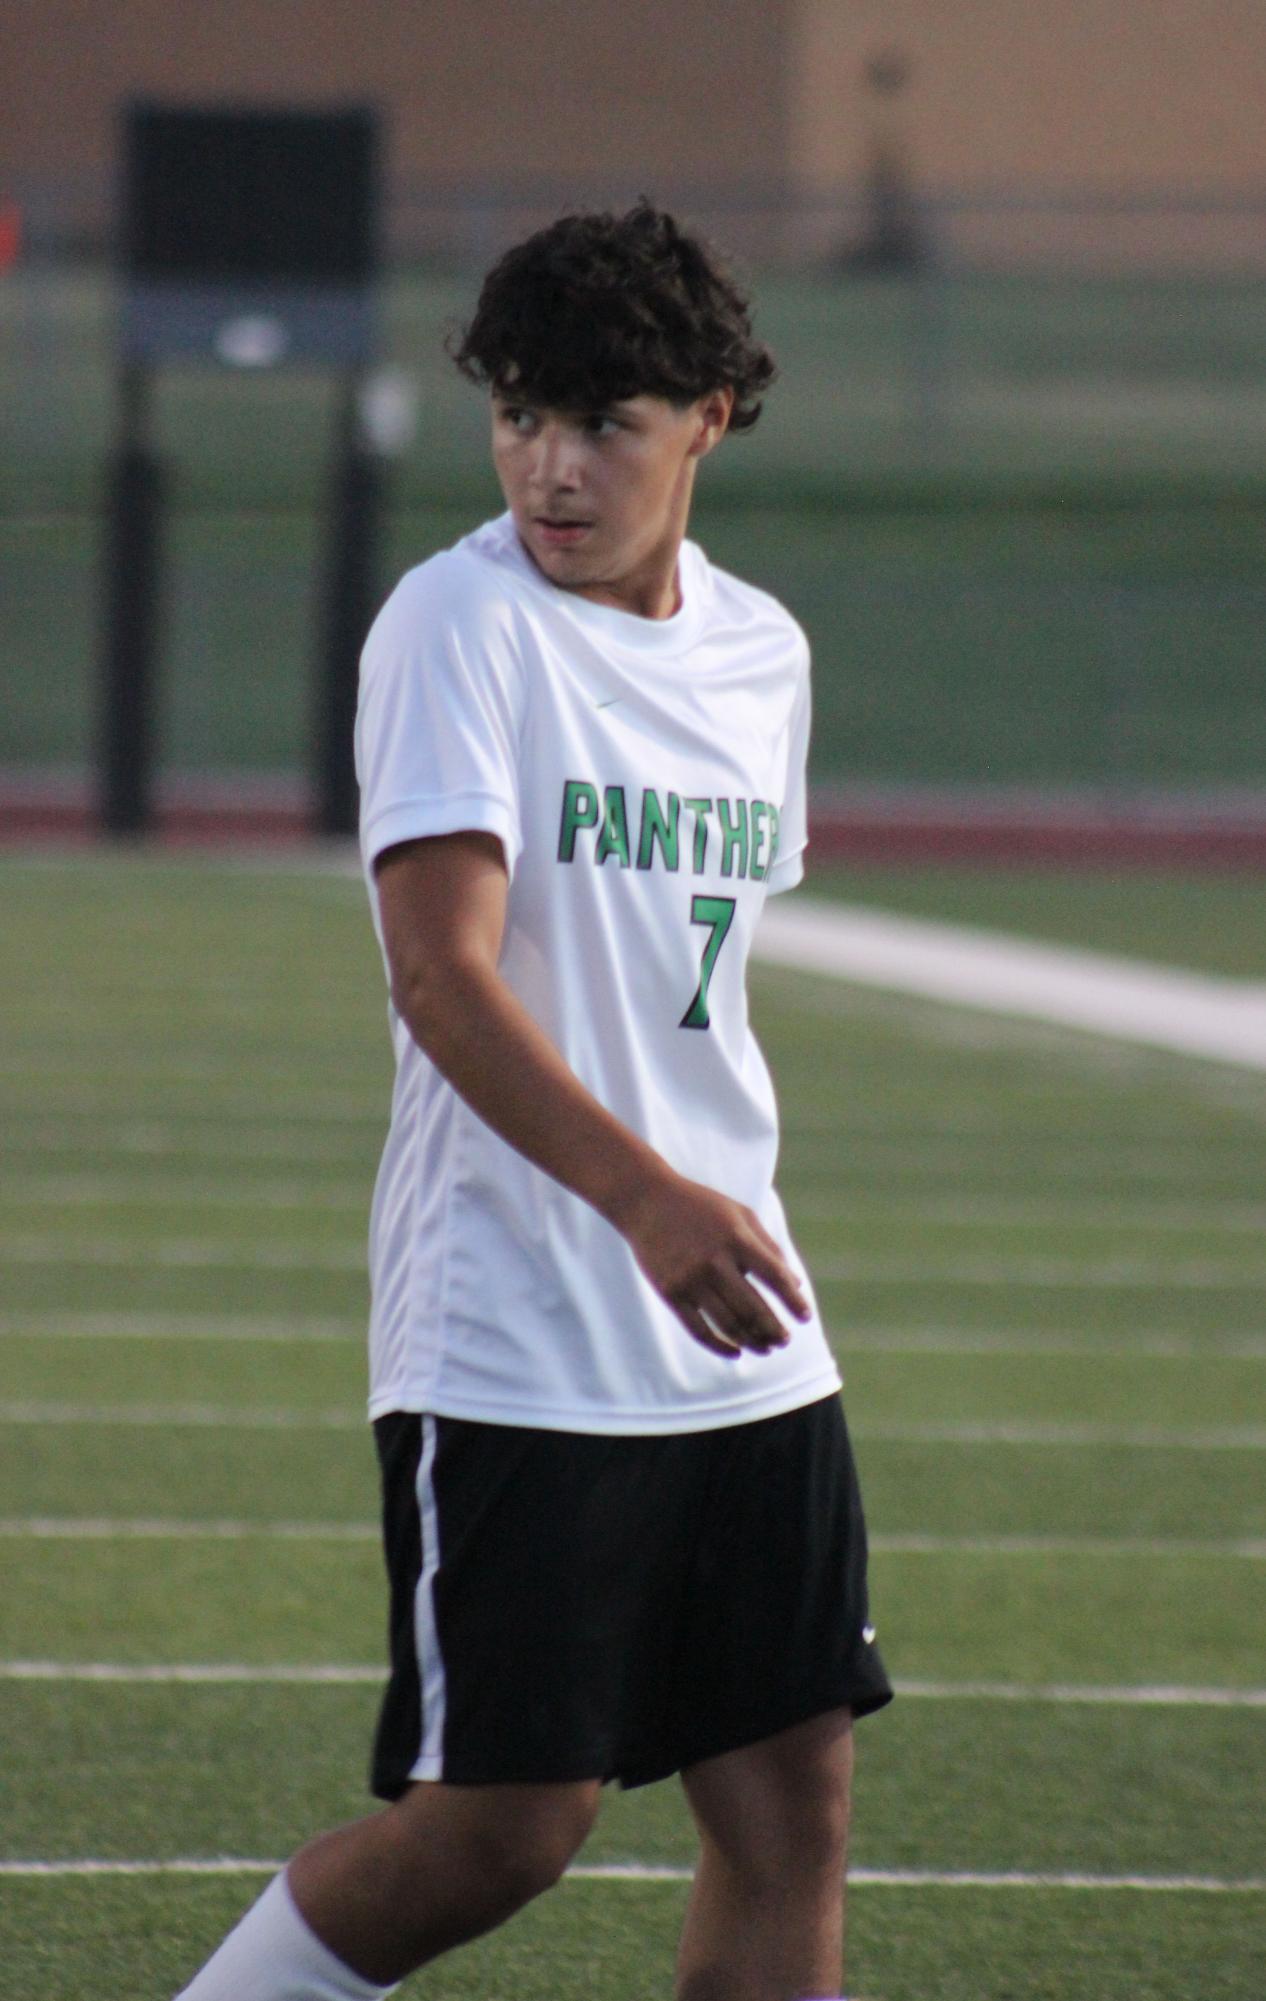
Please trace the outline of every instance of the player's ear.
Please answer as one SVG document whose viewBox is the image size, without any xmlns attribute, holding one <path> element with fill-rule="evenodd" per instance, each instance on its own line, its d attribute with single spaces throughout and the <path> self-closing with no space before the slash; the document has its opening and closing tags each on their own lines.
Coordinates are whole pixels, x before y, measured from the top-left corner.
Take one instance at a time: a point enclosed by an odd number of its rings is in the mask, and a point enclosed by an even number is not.
<svg viewBox="0 0 1266 2001">
<path fill-rule="evenodd" d="M 733 387 L 724 384 L 701 398 L 696 406 L 697 428 L 690 450 L 692 456 L 701 457 L 712 450 L 727 431 L 735 399 Z"/>
</svg>

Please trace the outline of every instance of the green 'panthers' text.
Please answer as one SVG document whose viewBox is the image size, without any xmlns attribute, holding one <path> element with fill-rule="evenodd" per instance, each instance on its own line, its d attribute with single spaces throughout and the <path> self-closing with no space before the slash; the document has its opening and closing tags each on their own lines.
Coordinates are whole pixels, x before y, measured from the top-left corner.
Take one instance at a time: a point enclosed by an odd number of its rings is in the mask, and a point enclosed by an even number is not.
<svg viewBox="0 0 1266 2001">
<path fill-rule="evenodd" d="M 639 796 L 618 785 L 599 788 L 586 780 L 567 780 L 564 785 L 557 860 L 568 865 L 587 852 L 599 867 L 612 859 L 621 868 L 680 870 L 702 876 L 711 865 L 724 877 L 766 879 L 776 860 L 780 824 L 778 807 L 767 801 L 738 798 L 687 796 L 645 788 Z"/>
</svg>

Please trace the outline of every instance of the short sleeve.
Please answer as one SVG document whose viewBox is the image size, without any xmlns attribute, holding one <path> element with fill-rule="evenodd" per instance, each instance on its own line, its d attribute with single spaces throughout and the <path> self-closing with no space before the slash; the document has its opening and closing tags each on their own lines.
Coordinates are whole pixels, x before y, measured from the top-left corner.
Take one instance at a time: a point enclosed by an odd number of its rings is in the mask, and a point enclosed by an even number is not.
<svg viewBox="0 0 1266 2001">
<path fill-rule="evenodd" d="M 362 854 L 367 871 L 386 849 L 407 840 L 460 831 L 487 831 L 500 838 L 511 876 L 522 847 L 517 753 L 523 718 L 523 667 L 514 636 L 512 608 L 474 564 L 445 553 L 409 573 L 396 588 L 373 625 L 362 656 L 355 738 Z"/>
<path fill-rule="evenodd" d="M 811 718 L 810 681 L 806 648 L 801 677 L 793 703 L 787 731 L 787 757 L 785 785 L 780 817 L 776 857 L 768 879 L 768 894 L 777 894 L 792 889 L 802 881 L 804 874 L 804 852 L 807 845 L 807 763 Z"/>
</svg>

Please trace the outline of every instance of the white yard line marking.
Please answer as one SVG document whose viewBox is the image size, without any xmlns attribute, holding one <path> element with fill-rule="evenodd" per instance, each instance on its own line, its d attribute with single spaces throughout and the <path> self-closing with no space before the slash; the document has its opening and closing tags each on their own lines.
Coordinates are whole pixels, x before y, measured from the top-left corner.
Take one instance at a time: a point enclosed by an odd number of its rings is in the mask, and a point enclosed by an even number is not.
<svg viewBox="0 0 1266 2001">
<path fill-rule="evenodd" d="M 849 1353 L 1035 1356 L 1130 1359 L 1266 1359 L 1266 1334 L 1185 1334 L 1143 1330 L 1119 1336 L 1010 1329 L 857 1325 L 831 1334 L 835 1349 L 847 1359 Z"/>
<path fill-rule="evenodd" d="M 91 1115 L 100 1128 L 89 1133 L 68 1131 L 64 1113 L 57 1123 L 17 1114 L 9 1115 L 5 1137 L 6 1153 L 11 1160 L 26 1154 L 71 1154 L 78 1158 L 90 1150 L 146 1162 L 176 1155 L 218 1162 L 235 1159 L 280 1161 L 304 1168 L 323 1163 L 363 1163 L 372 1175 L 380 1145 L 369 1138 L 355 1140 L 335 1133 L 314 1134 L 304 1128 L 278 1123 L 270 1128 L 247 1133 L 237 1124 L 218 1132 L 209 1116 L 190 1121 L 165 1116 L 160 1123 L 150 1119 L 141 1124 L 118 1112 Z"/>
<path fill-rule="evenodd" d="M 1069 1255 L 1048 1257 L 948 1258 L 821 1257 L 811 1261 L 818 1281 L 861 1284 L 1018 1286 L 1077 1289 L 1266 1290 L 1266 1264 L 1246 1261 L 1172 1260 L 1135 1256 L 1093 1260 Z M 0 1260 L 26 1266 L 297 1271 L 362 1274 L 367 1266 L 366 1243 L 361 1235 L 345 1243 L 226 1242 L 208 1239 L 160 1239 L 148 1242 L 104 1236 L 0 1235 Z"/>
<path fill-rule="evenodd" d="M 1161 1449 L 1203 1452 L 1266 1450 L 1266 1426 L 1209 1427 L 1192 1431 L 1161 1426 L 1126 1426 L 1090 1423 L 964 1420 L 959 1422 L 901 1425 L 858 1423 L 852 1428 L 855 1439 L 880 1443 L 972 1446 L 985 1444 L 1068 1447 L 1107 1446 L 1126 1449 Z M 77 1425 L 100 1427 L 180 1427 L 274 1431 L 360 1431 L 367 1419 L 349 1409 L 306 1410 L 197 1404 L 103 1404 L 62 1401 L 0 1400 L 0 1424 L 40 1426 Z"/>
<path fill-rule="evenodd" d="M 854 1438 L 883 1443 L 973 1446 L 986 1444 L 1065 1447 L 1105 1446 L 1129 1449 L 1163 1449 L 1198 1452 L 1266 1450 L 1266 1426 L 1210 1427 L 1194 1430 L 1157 1426 L 1067 1422 L 966 1420 L 957 1422 L 904 1425 L 858 1423 L 852 1427 Z"/>
<path fill-rule="evenodd" d="M 0 1096 L 0 1104 L 7 1119 L 18 1121 L 28 1117 L 41 1121 L 56 1118 L 159 1120 L 164 1130 L 189 1126 L 199 1129 L 215 1124 L 257 1126 L 266 1123 L 307 1128 L 320 1125 L 384 1127 L 384 1104 L 379 1085 L 364 1091 L 321 1095 L 296 1086 L 295 1093 L 223 1090 L 219 1077 L 209 1080 L 215 1095 L 212 1109 L 203 1109 L 196 1101 L 187 1107 L 179 1105 L 136 1103 L 137 1076 L 129 1069 L 121 1081 L 132 1097 L 130 1103 L 117 1084 L 96 1092 L 46 1090 L 25 1102 L 16 1097 Z M 172 1079 L 175 1089 L 185 1082 L 199 1094 L 207 1093 L 208 1079 Z M 143 1078 L 138 1079 L 162 1086 L 164 1078 Z"/>
<path fill-rule="evenodd" d="M 950 1536 L 919 1533 L 897 1534 L 872 1533 L 869 1537 L 870 1553 L 892 1555 L 963 1555 L 991 1557 L 1064 1556 L 1115 1559 L 1216 1558 L 1266 1562 L 1266 1538 L 1215 1539 L 1206 1541 L 1158 1538 L 1109 1538 L 1048 1535 L 985 1536 Z"/>
<path fill-rule="evenodd" d="M 368 1423 L 364 1414 L 341 1409 L 305 1411 L 272 1408 L 228 1407 L 200 1404 L 106 1404 L 9 1400 L 0 1402 L 0 1424 L 27 1425 L 75 1425 L 117 1427 L 180 1427 L 274 1431 L 363 1431 Z"/>
<path fill-rule="evenodd" d="M 25 1660 L 0 1660 L 0 1681 L 124 1685 L 266 1685 L 324 1687 L 379 1685 L 387 1678 L 384 1665 L 305 1665 L 232 1663 L 114 1663 Z M 1164 1685 L 1037 1684 L 983 1681 L 898 1680 L 893 1684 L 898 1696 L 913 1700 L 998 1702 L 1020 1704 L 1121 1707 L 1183 1707 L 1256 1710 L 1266 1708 L 1266 1689 Z"/>
<path fill-rule="evenodd" d="M 385 1665 L 331 1665 L 314 1666 L 235 1663 L 79 1663 L 31 1660 L 0 1660 L 0 1681 L 137 1685 L 269 1685 L 317 1687 L 341 1687 L 384 1684 L 387 1673 Z"/>
<path fill-rule="evenodd" d="M 312 1341 L 365 1342 L 365 1323 L 362 1315 L 342 1320 L 227 1316 L 136 1311 L 127 1313 L 81 1313 L 45 1310 L 0 1315 L 0 1338 L 38 1338 L 256 1341 L 264 1343 L 301 1344 Z"/>
<path fill-rule="evenodd" d="M 136 1860 L 81 1858 L 52 1861 L 40 1860 L 0 1860 L 0 1879 L 42 1879 L 117 1878 L 179 1876 L 210 1877 L 239 1875 L 276 1874 L 285 1861 L 224 1857 L 220 1858 L 177 1858 L 154 1860 Z"/>
<path fill-rule="evenodd" d="M 833 1343 L 846 1360 L 849 1353 L 1100 1357 L 1152 1359 L 1266 1359 L 1266 1335 L 1172 1332 L 1132 1328 L 1126 1335 L 994 1328 L 921 1327 L 906 1324 L 855 1324 L 831 1333 Z M 18 1338 L 257 1341 L 263 1343 L 302 1344 L 309 1341 L 365 1342 L 364 1316 L 353 1315 L 344 1320 L 169 1313 L 139 1310 L 127 1313 L 88 1313 L 41 1309 L 0 1314 L 0 1338 Z"/>
<path fill-rule="evenodd" d="M 872 1555 L 1019 1557 L 1058 1555 L 1112 1559 L 1206 1559 L 1266 1561 L 1266 1538 L 1196 1540 L 1044 1535 L 989 1536 L 947 1535 L 914 1532 L 901 1534 L 872 1533 L 868 1540 Z M 267 1539 L 377 1543 L 381 1530 L 376 1522 L 273 1521 L 269 1520 L 33 1516 L 0 1518 L 0 1540 L 236 1540 Z"/>
<path fill-rule="evenodd" d="M 247 1135 L 238 1130 L 219 1133 L 192 1132 L 170 1121 L 160 1132 L 150 1128 L 142 1134 L 123 1124 L 107 1124 L 90 1135 L 10 1120 L 4 1138 L 9 1159 L 68 1154 L 80 1159 L 86 1151 L 156 1162 L 178 1157 L 218 1164 L 235 1161 L 275 1162 L 299 1171 L 318 1164 L 362 1166 L 369 1186 L 380 1150 L 375 1140 L 341 1142 L 300 1131 Z M 1186 1189 L 1223 1185 L 1227 1170 L 1211 1152 L 1217 1138 L 1202 1139 L 1200 1150 L 1184 1146 L 1173 1134 L 1157 1134 L 1151 1153 L 1125 1143 L 1120 1137 L 1039 1132 L 1010 1135 L 1007 1148 L 1011 1164 L 1032 1159 L 1046 1181 L 1055 1175 L 1079 1187 L 1106 1186 L 1115 1198 L 1123 1174 L 1145 1184 Z M 840 1145 L 847 1145 L 852 1163 L 879 1159 L 889 1171 L 939 1173 L 948 1163 L 959 1177 L 978 1162 L 992 1175 L 997 1173 L 998 1143 L 996 1128 L 978 1120 L 957 1136 L 949 1130 L 908 1134 L 858 1123 L 851 1117 L 816 1135 L 828 1143 L 823 1167 L 815 1174 L 808 1147 L 814 1136 L 790 1135 L 783 1175 L 785 1186 L 840 1185 Z M 1231 1150 L 1231 1167 L 1238 1166 L 1238 1150 Z"/>
<path fill-rule="evenodd" d="M 866 1189 L 849 1188 L 841 1193 L 801 1195 L 792 1205 L 798 1223 L 899 1217 L 963 1227 L 1044 1226 L 1082 1229 L 1226 1235 L 1266 1235 L 1266 1206 L 1248 1201 L 1202 1202 L 1091 1200 L 1082 1193 L 1023 1198 L 976 1194 L 933 1196 L 890 1190 L 878 1196 Z M 107 1174 L 0 1176 L 0 1203 L 17 1209 L 101 1206 L 111 1208 L 179 1207 L 272 1212 L 364 1211 L 369 1208 L 369 1179 L 328 1184 L 282 1181 L 251 1183 L 182 1179 L 163 1171 L 138 1180 L 135 1170 Z"/>
<path fill-rule="evenodd" d="M 363 1274 L 367 1267 L 366 1243 L 362 1237 L 343 1245 L 314 1242 L 310 1244 L 225 1243 L 221 1241 L 164 1239 L 147 1243 L 104 1237 L 0 1236 L 0 1259 L 16 1265 L 62 1267 L 68 1264 L 116 1268 L 219 1269 L 344 1272 Z"/>
<path fill-rule="evenodd" d="M 1153 1233 L 1260 1235 L 1266 1232 L 1266 1207 L 1251 1202 L 1193 1203 L 1118 1201 L 1106 1197 L 1094 1203 L 1080 1193 L 1072 1197 L 1010 1198 L 970 1194 L 952 1197 L 924 1197 L 889 1188 L 879 1195 L 851 1189 L 828 1195 L 802 1197 L 789 1203 L 795 1223 L 906 1219 L 956 1227 L 1068 1228 Z M 43 1199 L 38 1189 L 17 1200 L 36 1202 Z"/>
<path fill-rule="evenodd" d="M 1137 1255 L 1095 1260 L 1077 1256 L 922 1258 L 868 1258 L 846 1256 L 812 1258 L 812 1270 L 817 1280 L 866 1284 L 1019 1286 L 1074 1289 L 1161 1288 L 1168 1290 L 1266 1290 L 1266 1264 L 1245 1261 L 1171 1260 Z"/>
<path fill-rule="evenodd" d="M 1091 1201 L 1084 1194 L 1015 1200 L 993 1196 L 928 1197 L 891 1190 L 879 1198 L 864 1190 L 849 1189 L 825 1194 L 802 1195 L 792 1201 L 793 1221 L 802 1229 L 815 1223 L 848 1224 L 882 1217 L 965 1229 L 1048 1228 L 1151 1235 L 1254 1236 L 1266 1235 L 1266 1207 L 1250 1202 L 1202 1203 Z M 328 1185 L 238 1183 L 231 1187 L 207 1181 L 183 1181 L 167 1175 L 144 1181 L 105 1174 L 73 1177 L 47 1176 L 0 1182 L 0 1205 L 15 1211 L 47 1209 L 59 1211 L 98 1207 L 110 1210 L 180 1209 L 277 1214 L 342 1213 L 357 1218 L 369 1210 L 370 1180 Z"/>
<path fill-rule="evenodd" d="M 851 1887 L 911 1889 L 929 1888 L 1232 1895 L 1259 1896 L 1266 1892 L 1266 1877 L 1161 1876 L 1009 1871 L 947 1871 L 853 1867 L 848 1874 Z M 273 1875 L 286 1865 L 281 1858 L 222 1858 L 14 1860 L 0 1861 L 0 1878 L 21 1880 L 168 1877 L 212 1877 Z M 695 1871 L 688 1866 L 631 1862 L 572 1866 L 566 1873 L 570 1880 L 631 1884 L 691 1882 Z"/>
<path fill-rule="evenodd" d="M 1194 1130 L 1159 1113 L 1131 1122 L 1127 1112 L 1114 1105 L 1112 1119 L 1105 1122 L 1102 1090 L 1078 1105 L 1075 1080 L 1070 1090 L 1033 1096 L 1026 1115 L 1013 1116 L 1005 1135 L 1014 1148 L 1040 1152 L 1044 1158 L 1055 1148 L 1064 1156 L 1083 1157 L 1100 1168 L 1124 1160 L 1141 1171 L 1158 1165 L 1154 1149 L 1163 1143 L 1167 1152 L 1159 1166 L 1178 1161 L 1183 1187 L 1191 1168 L 1228 1156 L 1233 1160 L 1243 1151 L 1244 1136 L 1204 1123 Z M 946 1147 L 983 1152 L 995 1146 L 999 1129 L 997 1110 L 986 1100 L 960 1105 L 900 1106 L 883 1096 L 873 1106 L 851 1094 L 835 1102 L 821 1093 L 817 1110 L 788 1113 L 784 1136 L 802 1143 L 838 1139 L 842 1133 L 857 1145 L 920 1155 L 927 1148 L 930 1157 Z M 1018 1086 L 1008 1092 L 1008 1102 L 1020 1106 L 1023 1094 Z"/>
<path fill-rule="evenodd" d="M 260 1538 L 299 1541 L 378 1542 L 382 1531 L 374 1522 L 288 1522 L 223 1519 L 199 1520 L 132 1518 L 27 1517 L 23 1518 L 0 1518 L 0 1539 L 91 1541 L 108 1540 L 244 1540 Z"/>
<path fill-rule="evenodd" d="M 940 1001 L 998 1014 L 1042 1020 L 1184 1054 L 1266 1071 L 1266 986 L 962 927 L 799 897 L 788 908 L 775 901 L 764 911 L 753 950 L 756 958 L 864 985 L 918 994 Z"/>
<path fill-rule="evenodd" d="M 1226 1878 L 1196 1876 L 1096 1875 L 1084 1873 L 891 1870 L 858 1868 L 849 1872 L 852 1886 L 919 1888 L 923 1887 L 1087 1891 L 1235 1894 L 1260 1895 L 1266 1892 L 1266 1877 Z"/>
<path fill-rule="evenodd" d="M 14 1208 L 103 1206 L 108 1208 L 181 1207 L 275 1212 L 368 1211 L 371 1181 L 307 1185 L 296 1182 L 250 1184 L 239 1180 L 229 1187 L 223 1182 L 182 1180 L 160 1170 L 158 1176 L 142 1181 L 119 1174 L 27 1177 L 20 1182 L 10 1176 L 0 1181 L 0 1203 Z"/>
<path fill-rule="evenodd" d="M 1009 1871 L 945 1871 L 854 1867 L 848 1872 L 851 1887 L 912 1889 L 931 1888 L 1234 1895 L 1259 1896 L 1266 1892 L 1266 1877 L 1161 1876 Z M 0 1879 L 87 1879 L 100 1878 L 272 1876 L 285 1866 L 283 1859 L 222 1858 L 14 1860 L 0 1861 Z M 694 1869 L 680 1865 L 625 1862 L 572 1866 L 566 1873 L 570 1880 L 632 1884 L 653 1883 L 687 1883 L 693 1880 Z"/>
<path fill-rule="evenodd" d="M 1266 1709 L 1266 1688 L 1239 1688 L 1162 1685 L 1023 1684 L 987 1681 L 946 1682 L 925 1680 L 893 1681 L 895 1693 L 908 1699 L 939 1701 L 969 1700 L 1060 1705 Z"/>
<path fill-rule="evenodd" d="M 1257 1192 L 1242 1135 L 1201 1132 L 1197 1140 L 1169 1124 L 1145 1135 L 1059 1129 L 1036 1110 L 1027 1124 L 1007 1126 L 995 1114 L 959 1131 L 941 1121 L 904 1128 L 896 1116 L 888 1127 L 856 1120 L 851 1113 L 838 1113 L 828 1122 L 808 1130 L 790 1123 L 784 1137 L 788 1148 L 782 1179 L 811 1185 L 824 1178 L 819 1162 L 836 1177 L 833 1186 L 845 1185 L 850 1169 L 862 1194 L 870 1191 L 873 1166 L 938 1176 L 948 1160 L 959 1168 L 961 1187 L 967 1169 L 986 1174 L 992 1187 L 1012 1190 L 1017 1167 L 1030 1168 L 1040 1189 L 1063 1184 L 1080 1189 L 1089 1178 L 1119 1200 L 1123 1177 L 1179 1195 L 1212 1186 L 1216 1194 L 1230 1179 L 1235 1196 L 1250 1200 Z"/>
</svg>

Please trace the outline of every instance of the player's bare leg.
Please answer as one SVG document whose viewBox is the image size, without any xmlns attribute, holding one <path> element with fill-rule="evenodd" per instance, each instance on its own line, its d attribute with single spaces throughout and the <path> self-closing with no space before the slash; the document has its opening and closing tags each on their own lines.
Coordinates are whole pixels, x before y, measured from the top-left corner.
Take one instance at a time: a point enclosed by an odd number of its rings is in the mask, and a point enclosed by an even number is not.
<svg viewBox="0 0 1266 2001">
<path fill-rule="evenodd" d="M 683 1774 L 684 1787 L 701 1837 L 701 1853 L 678 1954 L 677 2001 L 800 2001 L 800 1997 L 839 1995 L 842 1981 L 844 1887 L 852 1764 L 851 1711 L 841 1708 L 754 1745 L 696 1765 Z"/>
<path fill-rule="evenodd" d="M 456 1786 L 421 1782 L 383 1811 L 321 1836 L 304 1847 L 187 1988 L 180 2001 L 274 2001 L 277 1996 L 376 1996 L 437 1955 L 494 1927 L 558 1880 L 593 1824 L 601 1794 L 598 1781 L 577 1784 Z"/>
<path fill-rule="evenodd" d="M 287 1872 L 291 1892 L 305 1921 L 329 1949 L 367 1980 L 388 1984 L 449 1949 L 493 1928 L 558 1880 L 591 1829 L 601 1797 L 597 1780 L 578 1784 L 461 1786 L 419 1782 L 389 1809 L 316 1838 L 294 1857 Z"/>
</svg>

